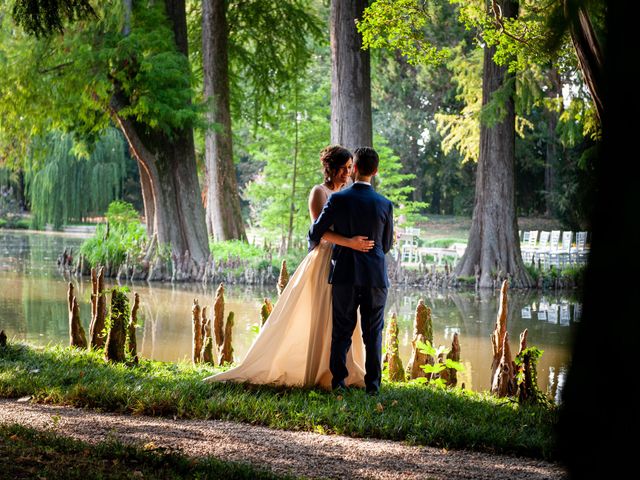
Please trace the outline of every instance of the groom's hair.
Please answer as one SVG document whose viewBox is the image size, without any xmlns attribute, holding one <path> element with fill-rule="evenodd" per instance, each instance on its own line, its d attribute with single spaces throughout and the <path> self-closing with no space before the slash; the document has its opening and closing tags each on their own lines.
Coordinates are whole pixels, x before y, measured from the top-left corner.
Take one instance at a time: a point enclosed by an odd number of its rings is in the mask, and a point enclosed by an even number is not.
<svg viewBox="0 0 640 480">
<path fill-rule="evenodd" d="M 370 176 L 377 170 L 379 163 L 379 157 L 376 151 L 370 147 L 360 147 L 354 150 L 354 165 L 357 166 L 357 170 L 360 175 L 366 176 Z"/>
</svg>

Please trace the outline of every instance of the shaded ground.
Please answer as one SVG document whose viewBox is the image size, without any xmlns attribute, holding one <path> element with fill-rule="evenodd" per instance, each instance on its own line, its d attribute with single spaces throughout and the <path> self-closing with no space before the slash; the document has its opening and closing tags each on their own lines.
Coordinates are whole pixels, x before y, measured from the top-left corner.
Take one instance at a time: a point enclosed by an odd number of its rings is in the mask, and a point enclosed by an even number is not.
<svg viewBox="0 0 640 480">
<path fill-rule="evenodd" d="M 558 479 L 566 477 L 564 470 L 558 465 L 538 460 L 465 451 L 446 450 L 427 447 L 410 446 L 397 442 L 369 439 L 359 439 L 302 432 L 283 431 L 227 421 L 190 421 L 96 413 L 92 411 L 65 407 L 32 404 L 19 401 L 2 399 L 0 403 L 0 423 L 9 424 L 16 423 L 41 430 L 49 430 L 90 443 L 116 439 L 120 442 L 181 452 L 187 456 L 200 457 L 210 455 L 224 461 L 243 462 L 281 474 L 293 474 L 312 478 L 441 479 Z"/>
</svg>

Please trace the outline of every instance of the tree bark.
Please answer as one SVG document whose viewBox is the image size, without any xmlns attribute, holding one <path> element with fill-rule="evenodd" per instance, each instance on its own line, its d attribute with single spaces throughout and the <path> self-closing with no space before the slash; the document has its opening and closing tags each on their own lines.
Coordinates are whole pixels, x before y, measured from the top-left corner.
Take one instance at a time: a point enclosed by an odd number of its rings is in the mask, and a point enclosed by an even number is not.
<svg viewBox="0 0 640 480">
<path fill-rule="evenodd" d="M 333 0 L 331 4 L 330 27 L 330 38 L 332 62 L 331 117 L 331 143 L 341 145 L 350 150 L 363 146 L 372 146 L 371 86 L 370 75 L 370 55 L 368 50 L 362 50 L 362 38 L 356 28 L 355 20 L 360 19 L 367 4 L 367 0 Z"/>
<path fill-rule="evenodd" d="M 565 0 L 565 14 L 569 19 L 571 37 L 585 82 L 591 94 L 599 120 L 603 117 L 603 99 L 604 93 L 603 89 L 604 77 L 603 57 L 600 44 L 594 30 L 587 11 L 583 3 L 572 2 Z M 576 9 L 575 13 L 571 9 Z"/>
<path fill-rule="evenodd" d="M 475 203 L 467 248 L 455 271 L 458 276 L 471 276 L 475 274 L 475 266 L 479 265 L 480 275 L 479 288 L 494 288 L 494 276 L 510 277 L 513 286 L 527 288 L 533 284 L 524 266 L 520 250 L 517 223 L 515 195 L 515 110 L 512 94 L 505 105 L 506 113 L 503 119 L 492 126 L 482 123 L 480 130 L 480 149 L 476 177 Z M 512 75 L 508 73 L 507 66 L 498 66 L 493 60 L 495 47 L 485 47 L 483 71 L 483 105 L 487 104 L 494 92 L 504 87 L 505 83 L 512 80 Z M 504 17 L 515 17 L 517 13 L 517 4 L 507 0 L 500 2 Z"/>
<path fill-rule="evenodd" d="M 204 88 L 204 98 L 208 105 L 207 120 L 210 125 L 205 134 L 205 155 L 207 186 L 206 202 L 207 206 L 206 221 L 209 233 L 217 240 L 247 239 L 242 219 L 235 167 L 233 161 L 228 54 L 228 28 L 226 20 L 225 0 L 203 0 L 202 29 Z"/>
<path fill-rule="evenodd" d="M 140 161 L 137 162 L 139 173 L 144 209 L 147 238 L 152 238 L 155 231 L 154 227 L 155 219 L 155 205 L 154 201 L 153 188 L 151 183 L 151 179 L 146 169 Z M 136 158 L 135 154 L 131 155 Z"/>
</svg>

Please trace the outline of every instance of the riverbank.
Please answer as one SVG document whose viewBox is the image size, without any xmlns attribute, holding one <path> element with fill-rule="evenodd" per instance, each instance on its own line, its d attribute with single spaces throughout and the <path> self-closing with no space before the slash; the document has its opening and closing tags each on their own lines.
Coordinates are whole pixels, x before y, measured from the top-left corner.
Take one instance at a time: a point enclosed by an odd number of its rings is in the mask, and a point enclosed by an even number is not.
<svg viewBox="0 0 640 480">
<path fill-rule="evenodd" d="M 361 390 L 353 390 L 344 395 L 337 395 L 317 389 L 283 388 L 229 384 L 205 384 L 201 379 L 219 370 L 209 366 L 141 360 L 140 365 L 133 367 L 105 362 L 100 353 L 58 347 L 36 348 L 27 345 L 10 344 L 0 351 L 0 398 L 29 398 L 31 402 L 84 407 L 113 413 L 167 417 L 177 419 L 211 419 L 230 420 L 279 429 L 410 442 L 414 444 L 449 449 L 464 449 L 488 453 L 512 454 L 541 459 L 554 459 L 556 455 L 554 432 L 558 412 L 554 407 L 520 405 L 511 399 L 497 399 L 487 394 L 458 389 L 442 390 L 413 383 L 384 384 L 380 397 L 369 397 Z"/>
</svg>

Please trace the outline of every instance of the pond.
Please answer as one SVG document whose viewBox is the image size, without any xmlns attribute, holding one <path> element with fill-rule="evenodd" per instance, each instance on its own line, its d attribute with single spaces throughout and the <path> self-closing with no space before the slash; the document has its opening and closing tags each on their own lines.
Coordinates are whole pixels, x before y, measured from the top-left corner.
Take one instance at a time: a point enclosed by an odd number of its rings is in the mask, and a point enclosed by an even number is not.
<svg viewBox="0 0 640 480">
<path fill-rule="evenodd" d="M 56 267 L 57 256 L 68 246 L 77 251 L 83 239 L 79 236 L 47 233 L 0 231 L 0 329 L 4 329 L 9 338 L 39 345 L 68 343 L 68 317 L 66 303 L 67 281 Z M 392 287 L 389 293 L 385 319 L 396 311 L 399 325 L 400 355 L 405 367 L 410 357 L 414 312 L 420 298 L 432 309 L 434 344 L 450 346 L 454 332 L 460 335 L 461 359 L 466 370 L 458 375 L 467 388 L 479 391 L 490 387 L 491 346 L 489 338 L 495 324 L 499 299 L 498 292 L 484 292 L 426 291 L 412 287 Z M 528 328 L 528 344 L 545 350 L 538 367 L 539 386 L 558 400 L 570 361 L 572 331 L 575 324 L 580 321 L 581 306 L 577 292 L 514 292 L 509 295 L 509 320 L 508 327 L 512 352 L 517 352 L 519 333 Z M 163 361 L 175 361 L 191 358 L 191 308 L 194 297 L 203 305 L 212 306 L 217 285 L 145 283 L 129 284 L 130 292 L 138 292 L 141 300 L 139 319 L 138 347 L 142 356 Z M 275 285 L 271 288 L 237 285 L 225 285 L 225 312 L 235 312 L 234 347 L 236 360 L 242 359 L 256 335 L 254 327 L 260 323 L 260 308 L 264 297 L 275 300 L 277 296 Z M 79 299 L 81 318 L 87 332 L 90 318 L 91 279 L 73 277 Z"/>
</svg>

